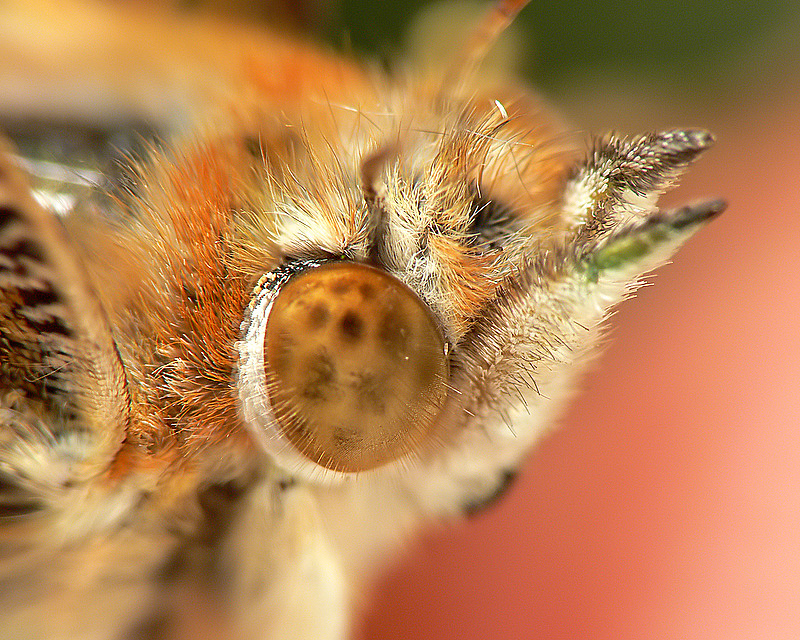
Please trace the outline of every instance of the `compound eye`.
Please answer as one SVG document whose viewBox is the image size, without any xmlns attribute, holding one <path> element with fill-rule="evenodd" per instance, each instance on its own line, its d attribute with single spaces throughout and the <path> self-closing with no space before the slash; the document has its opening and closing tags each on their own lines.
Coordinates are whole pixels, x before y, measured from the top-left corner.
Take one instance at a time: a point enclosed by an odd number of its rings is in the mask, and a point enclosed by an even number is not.
<svg viewBox="0 0 800 640">
<path fill-rule="evenodd" d="M 341 262 L 323 265 L 298 274 L 283 285 L 269 309 L 264 336 L 264 373 L 269 404 L 279 432 L 304 457 L 325 468 L 342 472 L 362 471 L 383 465 L 418 449 L 432 429 L 447 392 L 448 364 L 443 337 L 432 313 L 411 289 L 384 271 L 361 264 Z"/>
</svg>

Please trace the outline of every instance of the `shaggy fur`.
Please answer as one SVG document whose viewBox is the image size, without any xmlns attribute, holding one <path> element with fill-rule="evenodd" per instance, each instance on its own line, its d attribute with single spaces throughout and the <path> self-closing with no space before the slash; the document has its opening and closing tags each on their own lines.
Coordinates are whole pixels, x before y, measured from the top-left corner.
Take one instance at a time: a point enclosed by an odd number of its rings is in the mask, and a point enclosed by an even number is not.
<svg viewBox="0 0 800 640">
<path fill-rule="evenodd" d="M 343 639 L 362 586 L 393 551 L 427 521 L 462 516 L 494 496 L 557 417 L 578 375 L 596 351 L 603 322 L 613 307 L 636 289 L 642 275 L 666 261 L 683 241 L 723 208 L 717 203 L 670 212 L 658 211 L 655 199 L 713 139 L 705 132 L 675 131 L 629 139 L 605 137 L 581 157 L 559 123 L 530 92 L 513 84 L 485 86 L 476 70 L 484 51 L 525 2 L 498 2 L 446 78 L 389 78 L 302 47 L 247 34 L 217 62 L 201 57 L 232 91 L 186 92 L 184 104 L 198 104 L 192 133 L 180 133 L 132 167 L 128 193 L 116 196 L 113 210 L 87 210 L 61 223 L 37 204 L 6 151 L 0 169 L 0 636 L 50 638 L 220 638 Z M 296 469 L 254 431 L 270 420 L 268 392 L 243 382 L 258 364 L 244 356 L 249 325 L 266 321 L 258 298 L 282 268 L 301 270 L 329 260 L 359 261 L 384 270 L 405 284 L 429 307 L 447 344 L 447 394 L 430 436 L 412 456 L 364 474 L 329 473 L 308 459 Z M 176 24 L 164 48 L 173 73 L 181 43 L 198 43 L 205 27 Z M 197 85 L 199 56 L 188 46 L 183 62 Z M 137 27 L 154 38 L 160 31 L 143 20 Z"/>
</svg>

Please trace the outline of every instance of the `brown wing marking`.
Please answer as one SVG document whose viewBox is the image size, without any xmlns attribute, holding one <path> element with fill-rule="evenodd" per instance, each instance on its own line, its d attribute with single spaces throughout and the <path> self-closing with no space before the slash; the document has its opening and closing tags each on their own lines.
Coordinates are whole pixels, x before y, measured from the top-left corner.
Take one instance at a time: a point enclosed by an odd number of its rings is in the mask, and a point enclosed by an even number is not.
<svg viewBox="0 0 800 640">
<path fill-rule="evenodd" d="M 125 373 L 105 313 L 91 287 L 83 266 L 71 246 L 59 220 L 38 205 L 21 170 L 15 164 L 8 145 L 0 140 L 0 470 L 6 479 L 0 486 L 13 486 L 11 480 L 41 473 L 29 458 L 39 455 L 50 446 L 70 458 L 68 467 L 73 482 L 93 477 L 108 467 L 126 435 L 129 418 L 129 400 Z M 39 484 L 29 477 L 22 485 Z M 47 460 L 39 460 L 40 468 Z"/>
</svg>

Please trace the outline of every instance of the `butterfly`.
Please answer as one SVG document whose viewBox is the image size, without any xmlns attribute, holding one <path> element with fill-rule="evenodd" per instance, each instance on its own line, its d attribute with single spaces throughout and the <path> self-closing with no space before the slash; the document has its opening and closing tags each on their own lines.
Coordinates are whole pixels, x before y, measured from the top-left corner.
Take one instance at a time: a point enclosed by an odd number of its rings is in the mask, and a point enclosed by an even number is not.
<svg viewBox="0 0 800 640">
<path fill-rule="evenodd" d="M 173 129 L 170 137 L 131 162 L 119 189 L 107 189 L 58 216 L 31 185 L 14 149 L 4 146 L 0 167 L 0 636 L 11 638 L 345 638 L 359 594 L 379 566 L 427 523 L 463 517 L 488 505 L 509 485 L 526 454 L 550 428 L 597 349 L 604 321 L 642 283 L 642 276 L 667 261 L 681 244 L 725 208 L 720 200 L 664 211 L 656 200 L 714 140 L 706 130 L 675 130 L 632 137 L 604 136 L 584 150 L 530 89 L 484 78 L 479 69 L 488 50 L 526 1 L 495 1 L 445 72 L 390 75 L 276 36 L 219 26 L 210 36 L 204 23 L 154 22 L 140 16 L 104 45 L 137 50 L 135 73 L 160 79 L 160 104 L 152 106 L 152 86 L 132 108 Z M 92 61 L 109 84 L 130 85 L 133 71 L 102 63 L 103 47 Z M 193 129 L 180 131 L 170 110 L 193 112 Z"/>
</svg>

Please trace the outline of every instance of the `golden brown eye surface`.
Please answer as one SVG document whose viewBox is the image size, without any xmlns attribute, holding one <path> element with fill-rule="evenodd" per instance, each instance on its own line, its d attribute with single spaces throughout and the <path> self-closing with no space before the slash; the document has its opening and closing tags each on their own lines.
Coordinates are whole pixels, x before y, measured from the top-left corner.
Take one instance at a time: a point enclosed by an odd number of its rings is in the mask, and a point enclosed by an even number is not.
<svg viewBox="0 0 800 640">
<path fill-rule="evenodd" d="M 304 455 L 323 467 L 339 471 L 362 471 L 382 465 L 414 450 L 429 432 L 444 401 L 448 371 L 443 337 L 430 311 L 411 289 L 386 272 L 361 264 L 340 262 L 324 265 L 295 276 L 280 291 L 269 314 L 264 345 L 266 382 L 272 411 L 284 436 Z"/>
</svg>

